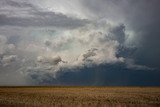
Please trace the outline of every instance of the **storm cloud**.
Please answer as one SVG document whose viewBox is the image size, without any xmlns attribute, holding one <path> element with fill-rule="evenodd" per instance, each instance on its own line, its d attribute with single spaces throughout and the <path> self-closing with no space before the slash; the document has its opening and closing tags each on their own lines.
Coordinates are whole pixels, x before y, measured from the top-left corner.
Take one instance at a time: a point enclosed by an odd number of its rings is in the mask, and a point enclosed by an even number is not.
<svg viewBox="0 0 160 107">
<path fill-rule="evenodd" d="M 81 83 L 83 76 L 88 82 L 87 77 L 90 78 L 88 85 L 94 85 L 92 82 L 96 85 L 115 85 L 113 84 L 125 85 L 134 84 L 135 78 L 131 80 L 126 76 L 124 80 L 118 76 L 121 76 L 121 72 L 132 77 L 134 70 L 138 75 L 141 71 L 142 80 L 150 81 L 149 84 L 158 83 L 159 79 L 153 81 L 146 79 L 150 73 L 152 76 L 159 75 L 160 62 L 159 57 L 160 51 L 158 47 L 160 45 L 159 30 L 159 13 L 160 9 L 158 5 L 160 1 L 156 0 L 149 1 L 145 0 L 138 1 L 126 0 L 69 0 L 71 1 L 61 0 L 55 1 L 49 0 L 42 1 L 36 0 L 1 0 L 0 3 L 0 78 L 0 84 L 5 85 L 26 85 L 57 84 L 61 85 L 68 84 L 72 84 L 77 85 Z M 92 76 L 99 70 L 97 79 L 103 77 L 102 80 L 92 80 Z M 107 76 L 108 80 L 105 79 L 102 75 L 110 75 L 112 74 L 118 79 L 111 79 Z M 71 78 L 76 79 L 71 76 L 77 76 L 79 73 L 79 79 L 74 82 Z M 23 83 L 17 82 L 15 78 L 19 78 Z M 10 80 L 4 79 L 10 77 Z M 120 80 L 122 82 L 115 83 Z M 146 84 L 144 82 L 140 85 Z M 103 84 L 99 83 L 103 81 Z M 65 82 L 65 80 L 70 82 Z"/>
</svg>

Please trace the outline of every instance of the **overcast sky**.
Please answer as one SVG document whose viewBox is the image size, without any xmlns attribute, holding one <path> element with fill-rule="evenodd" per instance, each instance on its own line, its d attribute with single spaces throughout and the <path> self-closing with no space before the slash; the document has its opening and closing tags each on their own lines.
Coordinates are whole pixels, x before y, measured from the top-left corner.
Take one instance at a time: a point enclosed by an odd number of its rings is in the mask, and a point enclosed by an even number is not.
<svg viewBox="0 0 160 107">
<path fill-rule="evenodd" d="M 160 47 L 160 19 L 159 8 L 160 1 L 158 0 L 100 0 L 0 0 L 0 85 L 160 85 L 160 78 L 159 80 L 160 72 Z"/>
</svg>

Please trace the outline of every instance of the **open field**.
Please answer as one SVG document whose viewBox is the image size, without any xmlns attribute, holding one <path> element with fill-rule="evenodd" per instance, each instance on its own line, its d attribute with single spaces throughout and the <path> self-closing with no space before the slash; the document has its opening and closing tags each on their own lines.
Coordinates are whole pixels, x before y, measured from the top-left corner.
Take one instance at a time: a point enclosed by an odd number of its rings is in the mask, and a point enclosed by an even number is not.
<svg viewBox="0 0 160 107">
<path fill-rule="evenodd" d="M 160 87 L 109 87 L 0 87 L 0 107 L 100 107 L 124 107 L 128 106 L 147 107 L 160 107 Z"/>
</svg>

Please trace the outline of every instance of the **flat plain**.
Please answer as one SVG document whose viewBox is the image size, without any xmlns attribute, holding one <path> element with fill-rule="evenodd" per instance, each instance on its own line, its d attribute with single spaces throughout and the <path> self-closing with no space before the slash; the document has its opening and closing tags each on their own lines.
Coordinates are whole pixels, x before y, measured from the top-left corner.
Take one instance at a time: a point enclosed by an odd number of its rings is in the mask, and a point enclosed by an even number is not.
<svg viewBox="0 0 160 107">
<path fill-rule="evenodd" d="M 0 87 L 0 107 L 160 107 L 160 87 L 70 87 L 66 86 L 62 87 L 55 86 L 51 87 L 47 86 L 46 87 L 42 87 L 38 86 L 40 87 Z"/>
</svg>

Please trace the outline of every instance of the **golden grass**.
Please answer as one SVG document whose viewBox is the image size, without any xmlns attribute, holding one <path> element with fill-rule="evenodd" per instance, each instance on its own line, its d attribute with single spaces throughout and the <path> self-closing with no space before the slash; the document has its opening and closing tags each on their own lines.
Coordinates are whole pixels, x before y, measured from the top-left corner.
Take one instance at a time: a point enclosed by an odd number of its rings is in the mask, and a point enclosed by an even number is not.
<svg viewBox="0 0 160 107">
<path fill-rule="evenodd" d="M 100 107 L 118 107 L 131 106 L 144 107 L 142 106 L 151 107 L 160 107 L 160 87 L 1 87 L 0 90 L 0 107 Z"/>
</svg>

